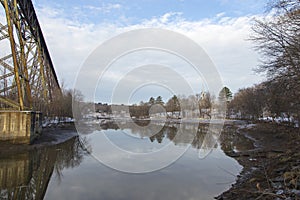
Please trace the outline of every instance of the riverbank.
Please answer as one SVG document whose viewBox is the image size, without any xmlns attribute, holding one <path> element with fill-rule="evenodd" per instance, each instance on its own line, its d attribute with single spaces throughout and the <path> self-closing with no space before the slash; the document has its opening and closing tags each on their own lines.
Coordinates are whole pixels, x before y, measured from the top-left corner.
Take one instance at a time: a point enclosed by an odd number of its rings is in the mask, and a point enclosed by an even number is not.
<svg viewBox="0 0 300 200">
<path fill-rule="evenodd" d="M 257 123 L 259 124 L 242 125 L 233 127 L 225 126 L 225 130 L 221 137 L 222 144 L 222 148 L 227 155 L 234 158 L 244 167 L 236 182 L 230 189 L 219 196 L 215 198 L 220 200 L 233 199 L 300 199 L 300 136 L 299 129 L 276 124 L 266 123 Z"/>
<path fill-rule="evenodd" d="M 10 142 L 0 141 L 0 156 L 12 155 L 15 153 L 23 151 L 28 151 L 33 150 L 47 146 L 59 144 L 78 136 L 74 123 L 65 123 L 55 127 L 43 128 L 43 132 L 41 136 L 33 142 L 34 143 L 30 145 L 24 144 L 16 144 L 12 145 Z"/>
</svg>

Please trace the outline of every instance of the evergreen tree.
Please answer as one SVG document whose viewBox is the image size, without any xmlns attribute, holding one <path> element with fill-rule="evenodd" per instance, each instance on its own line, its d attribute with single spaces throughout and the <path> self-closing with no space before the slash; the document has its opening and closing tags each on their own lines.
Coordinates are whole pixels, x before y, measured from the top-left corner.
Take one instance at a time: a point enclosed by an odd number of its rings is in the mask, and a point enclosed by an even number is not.
<svg viewBox="0 0 300 200">
<path fill-rule="evenodd" d="M 164 105 L 164 103 L 161 96 L 158 96 L 155 101 L 156 104 Z"/>
<path fill-rule="evenodd" d="M 149 103 L 150 106 L 155 104 L 155 100 L 152 96 L 151 98 L 150 96 Z"/>
<path fill-rule="evenodd" d="M 221 91 L 219 93 L 219 101 L 223 102 L 227 101 L 225 102 L 230 102 L 232 99 L 232 93 L 229 88 L 225 86 L 226 87 L 223 87 Z"/>
</svg>

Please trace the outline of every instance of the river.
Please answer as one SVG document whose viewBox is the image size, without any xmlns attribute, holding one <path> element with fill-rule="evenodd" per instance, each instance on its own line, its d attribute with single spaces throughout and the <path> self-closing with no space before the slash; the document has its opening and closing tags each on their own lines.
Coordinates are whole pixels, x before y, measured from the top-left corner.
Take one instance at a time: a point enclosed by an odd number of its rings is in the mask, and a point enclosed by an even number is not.
<svg viewBox="0 0 300 200">
<path fill-rule="evenodd" d="M 205 157 L 199 157 L 204 138 L 208 130 L 208 125 L 184 124 L 170 124 L 166 126 L 156 125 L 141 129 L 128 123 L 123 123 L 120 129 L 116 124 L 104 123 L 97 126 L 97 130 L 91 131 L 60 144 L 11 155 L 0 156 L 1 193 L 1 199 L 94 199 L 122 199 L 126 200 L 145 199 L 193 199 L 202 200 L 211 199 L 225 191 L 235 182 L 237 176 L 243 168 L 234 159 L 229 157 L 223 152 L 219 140 Z M 104 135 L 113 145 L 129 153 L 147 155 L 156 152 L 154 160 L 139 161 L 130 163 L 112 150 L 102 148 L 106 146 L 103 141 Z M 171 157 L 178 152 L 183 152 L 169 163 L 164 163 L 164 158 Z M 171 151 L 159 154 L 169 144 Z M 179 130 L 181 131 L 180 137 L 175 137 Z"/>
</svg>

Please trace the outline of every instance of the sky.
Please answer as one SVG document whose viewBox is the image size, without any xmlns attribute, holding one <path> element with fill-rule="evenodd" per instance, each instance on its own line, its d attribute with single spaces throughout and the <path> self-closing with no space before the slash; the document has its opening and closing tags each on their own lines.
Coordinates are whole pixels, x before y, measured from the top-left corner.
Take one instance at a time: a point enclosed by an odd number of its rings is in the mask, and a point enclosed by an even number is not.
<svg viewBox="0 0 300 200">
<path fill-rule="evenodd" d="M 91 54 L 106 41 L 128 31 L 146 28 L 157 28 L 169 30 L 179 33 L 195 41 L 207 54 L 214 64 L 221 77 L 224 86 L 228 87 L 235 93 L 240 88 L 247 87 L 260 82 L 264 79 L 263 75 L 258 75 L 252 70 L 259 65 L 259 56 L 254 50 L 254 45 L 248 40 L 251 33 L 251 27 L 254 18 L 262 17 L 266 8 L 267 0 L 146 0 L 46 0 L 33 0 L 39 21 L 59 79 L 68 88 L 73 88 L 76 83 L 78 74 Z M 124 59 L 123 63 L 113 66 L 105 76 L 105 81 L 99 81 L 95 89 L 94 101 L 110 103 L 113 89 L 127 72 L 121 66 L 136 64 L 145 65 L 153 62 L 157 57 L 152 55 L 151 61 L 144 62 L 150 52 L 145 52 L 137 59 Z M 146 85 L 137 88 L 128 101 L 135 102 L 148 100 L 150 96 L 162 95 L 165 100 L 173 94 L 172 90 Z M 198 82 L 192 71 L 188 74 L 189 70 L 182 70 L 186 73 L 184 77 L 189 83 L 195 93 L 200 93 L 203 88 L 208 89 L 203 80 Z M 183 74 L 178 67 L 173 67 L 178 74 Z M 164 78 L 161 74 L 157 73 L 158 77 Z M 171 61 L 164 64 L 172 65 Z"/>
</svg>

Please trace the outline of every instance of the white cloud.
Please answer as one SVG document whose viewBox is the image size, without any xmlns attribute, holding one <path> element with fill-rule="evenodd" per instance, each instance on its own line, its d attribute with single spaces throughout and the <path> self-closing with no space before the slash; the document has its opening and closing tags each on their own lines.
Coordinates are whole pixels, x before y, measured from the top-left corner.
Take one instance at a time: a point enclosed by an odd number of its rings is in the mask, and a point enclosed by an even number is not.
<svg viewBox="0 0 300 200">
<path fill-rule="evenodd" d="M 85 6 L 83 7 L 93 12 L 96 12 L 109 13 L 114 10 L 119 9 L 123 8 L 122 7 L 122 5 L 120 4 L 115 4 L 107 3 L 109 4 L 104 4 L 101 6 Z"/>
<path fill-rule="evenodd" d="M 218 13 L 216 16 L 216 18 L 220 18 L 226 15 L 226 13 L 224 12 L 220 12 L 222 13 Z"/>
<path fill-rule="evenodd" d="M 50 52 L 52 56 L 59 79 L 64 80 L 68 87 L 72 87 L 78 70 L 90 53 L 99 45 L 106 40 L 120 33 L 130 30 L 148 27 L 164 28 L 181 33 L 189 37 L 198 43 L 207 53 L 215 64 L 220 73 L 225 85 L 231 88 L 234 92 L 241 87 L 249 86 L 260 81 L 262 78 L 253 74 L 252 69 L 256 67 L 258 63 L 258 56 L 253 50 L 250 42 L 246 40 L 249 36 L 251 27 L 251 16 L 247 16 L 238 18 L 227 18 L 223 12 L 219 14 L 213 19 L 204 19 L 200 21 L 189 21 L 182 18 L 180 13 L 167 13 L 162 16 L 143 21 L 141 24 L 122 26 L 108 23 L 90 24 L 72 20 L 61 17 L 60 10 L 56 10 L 52 8 L 38 8 L 38 15 Z M 111 9 L 118 9 L 117 5 L 111 5 Z M 111 75 L 116 79 L 117 74 Z"/>
<path fill-rule="evenodd" d="M 165 14 L 158 18 L 153 18 L 152 21 L 153 19 L 152 23 L 155 22 L 159 22 L 163 24 L 169 23 L 173 21 L 177 21 L 181 19 L 182 13 L 180 12 L 168 12 L 170 13 L 165 13 Z M 147 24 L 147 21 L 146 22 Z"/>
</svg>

